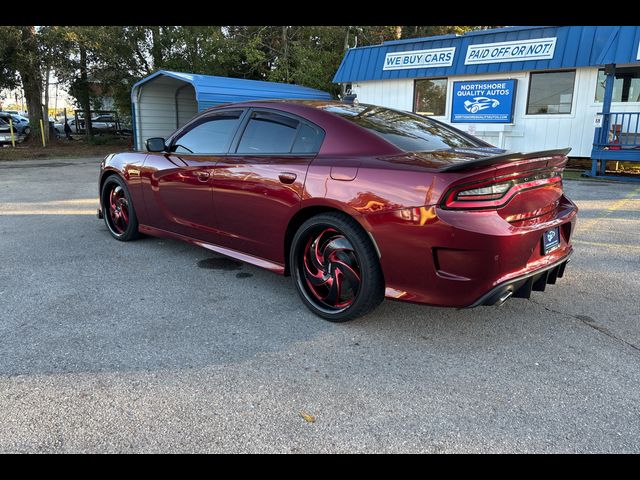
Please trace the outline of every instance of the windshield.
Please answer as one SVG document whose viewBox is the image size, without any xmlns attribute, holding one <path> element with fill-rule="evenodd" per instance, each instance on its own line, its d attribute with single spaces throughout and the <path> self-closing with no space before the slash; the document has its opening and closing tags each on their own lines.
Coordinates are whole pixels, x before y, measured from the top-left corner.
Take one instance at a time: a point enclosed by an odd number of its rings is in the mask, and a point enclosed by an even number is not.
<svg viewBox="0 0 640 480">
<path fill-rule="evenodd" d="M 397 147 L 407 152 L 440 150 L 461 147 L 463 148 L 484 147 L 488 146 L 480 141 L 475 141 L 451 128 L 424 117 L 418 115 L 366 104 L 346 105 L 330 105 L 324 108 L 325 110 L 338 115 L 380 136 Z"/>
</svg>

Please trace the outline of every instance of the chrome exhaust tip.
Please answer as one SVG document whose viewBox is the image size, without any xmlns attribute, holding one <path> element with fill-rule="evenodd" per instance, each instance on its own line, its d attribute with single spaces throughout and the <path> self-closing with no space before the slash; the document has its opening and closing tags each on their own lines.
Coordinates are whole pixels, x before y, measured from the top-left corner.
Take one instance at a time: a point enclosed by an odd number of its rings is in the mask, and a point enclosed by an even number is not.
<svg viewBox="0 0 640 480">
<path fill-rule="evenodd" d="M 498 305 L 501 305 L 513 295 L 513 291 L 511 290 L 507 290 L 501 295 L 498 301 Z"/>
</svg>

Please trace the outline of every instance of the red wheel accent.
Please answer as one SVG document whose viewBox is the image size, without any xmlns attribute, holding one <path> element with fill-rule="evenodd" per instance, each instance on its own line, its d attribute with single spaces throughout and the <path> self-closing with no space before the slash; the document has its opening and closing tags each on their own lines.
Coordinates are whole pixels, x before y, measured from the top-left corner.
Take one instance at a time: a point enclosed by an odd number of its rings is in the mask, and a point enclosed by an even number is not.
<svg viewBox="0 0 640 480">
<path fill-rule="evenodd" d="M 117 235 L 121 235 L 125 233 L 129 224 L 129 204 L 124 190 L 120 185 L 112 184 L 108 194 L 108 203 L 109 225 Z"/>
<path fill-rule="evenodd" d="M 344 235 L 333 228 L 326 228 L 310 233 L 302 253 L 301 272 L 306 284 L 306 289 L 311 295 L 312 299 L 321 307 L 332 311 L 345 309 L 354 302 L 360 287 L 361 279 L 359 263 L 353 245 Z"/>
</svg>

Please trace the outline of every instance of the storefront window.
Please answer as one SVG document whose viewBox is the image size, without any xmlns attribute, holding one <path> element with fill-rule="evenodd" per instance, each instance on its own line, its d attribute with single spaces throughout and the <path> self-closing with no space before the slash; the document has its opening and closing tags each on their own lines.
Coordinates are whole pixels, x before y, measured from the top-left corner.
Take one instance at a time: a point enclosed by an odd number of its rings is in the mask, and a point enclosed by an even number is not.
<svg viewBox="0 0 640 480">
<path fill-rule="evenodd" d="M 621 68 L 616 68 L 613 92 L 612 102 L 640 102 L 640 67 L 625 67 Z M 602 68 L 598 72 L 598 76 L 596 88 L 596 94 L 595 98 L 596 102 L 602 102 L 604 97 L 606 77 Z"/>
<path fill-rule="evenodd" d="M 421 115 L 428 115 L 441 116 L 445 115 L 446 105 L 447 78 L 441 79 L 424 79 L 415 81 L 414 112 Z"/>
<path fill-rule="evenodd" d="M 575 71 L 562 71 L 560 72 L 547 72 L 531 73 L 530 78 L 529 93 L 527 107 L 527 114 L 531 115 L 538 114 L 570 114 L 571 110 L 575 79 Z"/>
</svg>

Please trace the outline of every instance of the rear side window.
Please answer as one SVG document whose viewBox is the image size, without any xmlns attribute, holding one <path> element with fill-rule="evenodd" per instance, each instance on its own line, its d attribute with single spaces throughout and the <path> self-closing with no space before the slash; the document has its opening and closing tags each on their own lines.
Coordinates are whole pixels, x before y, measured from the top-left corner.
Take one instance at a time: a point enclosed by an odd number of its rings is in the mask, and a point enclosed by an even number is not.
<svg viewBox="0 0 640 480">
<path fill-rule="evenodd" d="M 325 134 L 319 129 L 303 123 L 300 126 L 298 130 L 297 136 L 293 144 L 292 153 L 308 154 L 317 153 L 320 149 Z"/>
<path fill-rule="evenodd" d="M 290 153 L 298 132 L 298 126 L 300 122 L 289 117 L 269 112 L 254 112 L 251 117 L 243 133 L 237 149 L 237 153 L 248 154 L 281 153 Z"/>
<path fill-rule="evenodd" d="M 227 153 L 232 139 L 239 123 L 241 111 L 233 111 L 231 112 L 222 112 L 206 119 L 177 138 L 173 144 L 172 150 L 177 153 L 203 153 L 220 154 Z"/>
<path fill-rule="evenodd" d="M 360 104 L 358 105 L 333 105 L 325 107 L 325 110 L 338 115 L 374 133 L 404 151 L 430 151 L 454 148 L 483 147 L 487 145 L 482 142 L 476 141 L 458 132 L 454 129 L 438 123 L 430 119 L 417 115 L 376 106 Z"/>
</svg>

